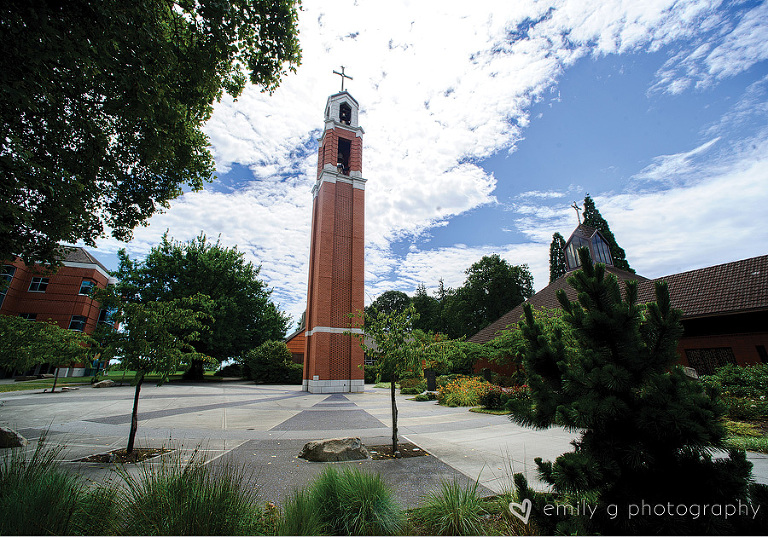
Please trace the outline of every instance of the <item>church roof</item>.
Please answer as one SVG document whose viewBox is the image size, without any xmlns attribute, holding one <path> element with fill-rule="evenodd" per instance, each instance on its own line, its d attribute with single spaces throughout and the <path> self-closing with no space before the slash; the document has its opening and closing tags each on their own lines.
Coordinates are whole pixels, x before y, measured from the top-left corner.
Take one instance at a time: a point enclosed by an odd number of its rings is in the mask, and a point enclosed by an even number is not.
<svg viewBox="0 0 768 537">
<path fill-rule="evenodd" d="M 600 232 L 596 228 L 583 224 L 579 224 L 566 242 L 567 243 L 571 241 L 574 237 L 578 237 L 583 238 L 587 240 L 591 239 L 595 234 Z M 602 233 L 600 233 L 600 234 L 602 238 Z"/>
<path fill-rule="evenodd" d="M 558 290 L 564 289 L 570 300 L 577 300 L 576 291 L 566 282 L 572 271 L 562 276 L 518 306 L 468 339 L 468 341 L 476 343 L 485 343 L 493 339 L 502 331 L 510 327 L 514 327 L 523 317 L 523 307 L 525 303 L 529 303 L 535 308 L 559 308 L 560 304 L 556 296 Z M 610 266 L 606 266 L 606 271 L 616 276 L 619 281 L 633 280 L 648 281 L 644 277 Z"/>
<path fill-rule="evenodd" d="M 665 281 L 669 284 L 672 306 L 683 310 L 685 319 L 750 312 L 768 309 L 768 255 L 761 256 L 656 278 Z M 639 285 L 638 300 L 642 302 L 655 301 L 654 285 Z"/>
<path fill-rule="evenodd" d="M 638 280 L 638 301 L 643 304 L 655 300 L 654 281 L 666 281 L 669 287 L 672 306 L 683 310 L 685 319 L 707 317 L 755 311 L 768 310 L 768 255 L 660 277 L 653 280 L 609 266 L 605 270 L 615 275 L 620 281 Z M 576 291 L 567 283 L 568 273 L 537 293 L 527 301 L 535 308 L 560 308 L 556 295 L 558 289 L 565 289 L 569 299 L 576 300 Z M 519 305 L 490 325 L 467 340 L 476 343 L 485 343 L 493 339 L 502 331 L 517 324 L 523 318 L 523 304 Z"/>
</svg>

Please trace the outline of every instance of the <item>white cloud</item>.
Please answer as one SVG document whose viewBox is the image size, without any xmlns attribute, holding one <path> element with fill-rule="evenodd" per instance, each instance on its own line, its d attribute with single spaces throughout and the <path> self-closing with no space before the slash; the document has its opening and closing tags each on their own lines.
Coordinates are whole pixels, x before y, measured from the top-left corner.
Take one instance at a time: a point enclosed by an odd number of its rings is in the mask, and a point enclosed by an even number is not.
<svg viewBox="0 0 768 537">
<path fill-rule="evenodd" d="M 700 16 L 693 18 L 700 23 L 688 28 L 692 35 L 698 37 L 700 43 L 698 47 L 682 50 L 667 61 L 657 74 L 657 81 L 651 91 L 664 91 L 677 95 L 692 86 L 704 88 L 712 85 L 720 80 L 740 74 L 749 69 L 755 64 L 768 58 L 768 4 L 762 2 L 752 8 L 748 4 L 728 6 L 731 17 L 727 18 L 720 13 L 702 11 Z M 733 15 L 738 12 L 737 21 L 732 23 Z"/>
<path fill-rule="evenodd" d="M 654 158 L 652 164 L 643 169 L 638 173 L 634 175 L 633 179 L 644 181 L 654 181 L 672 183 L 680 183 L 695 170 L 695 159 L 707 153 L 721 138 L 717 137 L 704 143 L 690 151 L 676 154 L 659 156 Z"/>
<path fill-rule="evenodd" d="M 637 2 L 577 0 L 472 2 L 369 2 L 304 0 L 300 18 L 300 37 L 304 58 L 296 74 L 287 76 L 272 97 L 250 86 L 238 100 L 222 99 L 206 127 L 220 174 L 239 162 L 253 170 L 253 182 L 231 193 L 204 192 L 185 195 L 164 214 L 154 217 L 127 247 L 133 256 L 145 254 L 167 228 L 176 239 L 188 240 L 203 230 L 212 238 L 220 233 L 225 245 L 235 245 L 263 267 L 262 275 L 275 290 L 275 297 L 295 318 L 304 307 L 311 208 L 310 189 L 316 177 L 316 137 L 320 134 L 326 97 L 338 90 L 339 83 L 331 71 L 344 64 L 354 80 L 346 86 L 361 104 L 360 123 L 365 128 L 363 176 L 368 179 L 366 194 L 366 274 L 368 298 L 393 287 L 411 292 L 420 281 L 433 287 L 441 276 L 452 286 L 462 283 L 464 269 L 487 253 L 498 252 L 514 263 L 530 262 L 538 288 L 548 280 L 548 246 L 552 233 L 573 227 L 571 209 L 538 207 L 532 201 L 514 208 L 527 216 L 516 224 L 530 242 L 497 246 L 456 246 L 394 254 L 392 242 L 416 237 L 466 211 L 497 203 L 494 194 L 497 179 L 477 165 L 479 159 L 514 148 L 530 121 L 530 105 L 554 88 L 562 72 L 583 56 L 652 50 L 717 24 L 716 1 L 641 0 Z M 714 45 L 673 59 L 664 87 L 703 77 L 702 66 L 681 77 L 677 66 L 709 65 L 707 77 L 731 76 L 727 61 L 737 58 L 736 70 L 746 68 L 751 54 L 762 57 L 760 40 L 747 38 L 747 31 L 758 31 L 765 10 L 756 10 Z M 688 166 L 709 147 L 705 144 L 688 153 L 661 157 L 644 171 L 648 177 L 662 177 L 674 166 Z M 519 196 L 544 201 L 563 197 L 555 191 L 529 191 Z M 642 197 L 619 198 L 629 212 L 636 211 Z M 99 246 L 111 251 L 119 246 L 113 241 L 101 241 Z M 623 234 L 624 220 L 618 217 L 616 224 Z M 614 202 L 606 202 L 606 211 L 614 211 Z"/>
</svg>

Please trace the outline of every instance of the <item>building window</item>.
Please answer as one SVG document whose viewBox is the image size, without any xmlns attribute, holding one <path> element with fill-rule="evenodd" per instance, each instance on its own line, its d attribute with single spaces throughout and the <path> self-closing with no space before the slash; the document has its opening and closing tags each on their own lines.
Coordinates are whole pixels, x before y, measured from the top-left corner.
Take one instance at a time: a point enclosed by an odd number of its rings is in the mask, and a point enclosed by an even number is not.
<svg viewBox="0 0 768 537">
<path fill-rule="evenodd" d="M 30 292 L 45 292 L 47 287 L 49 283 L 49 279 L 40 277 L 33 277 L 29 289 Z"/>
<path fill-rule="evenodd" d="M 9 265 L 4 265 L 0 274 L 0 307 L 2 307 L 3 302 L 7 292 L 16 270 L 16 267 Z"/>
<path fill-rule="evenodd" d="M 92 280 L 84 279 L 81 284 L 79 292 L 80 295 L 85 295 L 90 296 L 93 290 L 96 286 L 96 283 Z"/>
<path fill-rule="evenodd" d="M 72 330 L 84 331 L 87 321 L 87 317 L 78 315 L 73 315 L 70 322 L 69 329 Z"/>
<path fill-rule="evenodd" d="M 731 347 L 724 347 L 722 348 L 692 349 L 686 349 L 685 354 L 690 366 L 695 369 L 699 376 L 713 374 L 717 368 L 730 364 L 737 364 L 736 360 Z"/>
<path fill-rule="evenodd" d="M 760 358 L 761 362 L 766 363 L 768 363 L 768 352 L 766 351 L 766 347 L 763 345 L 758 345 L 757 344 L 756 349 Z"/>
<path fill-rule="evenodd" d="M 35 313 L 20 313 L 19 316 L 24 319 L 32 321 L 35 321 L 36 319 L 37 314 Z"/>
<path fill-rule="evenodd" d="M 117 310 L 116 308 L 105 308 L 100 310 L 98 321 L 98 323 L 102 323 L 111 325 L 115 324 L 113 319 Z"/>
</svg>

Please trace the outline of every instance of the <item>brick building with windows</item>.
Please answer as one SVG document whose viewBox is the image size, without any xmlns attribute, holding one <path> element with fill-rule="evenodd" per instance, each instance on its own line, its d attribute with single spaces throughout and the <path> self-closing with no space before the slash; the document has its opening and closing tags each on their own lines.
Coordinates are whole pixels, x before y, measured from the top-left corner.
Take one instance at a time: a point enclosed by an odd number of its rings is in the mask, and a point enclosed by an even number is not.
<svg viewBox="0 0 768 537">
<path fill-rule="evenodd" d="M 55 273 L 48 272 L 41 266 L 27 266 L 19 257 L 11 262 L 3 262 L 1 276 L 8 284 L 0 293 L 0 314 L 21 316 L 29 320 L 54 322 L 62 328 L 83 331 L 91 335 L 95 330 L 98 323 L 108 321 L 108 311 L 101 309 L 100 304 L 90 296 L 94 287 L 105 288 L 116 281 L 102 264 L 82 247 L 62 247 L 60 260 L 62 265 Z M 86 370 L 86 364 L 73 364 L 68 368 L 64 368 L 59 372 L 60 376 L 82 376 Z M 36 368 L 33 374 L 48 372 L 44 364 Z"/>
<path fill-rule="evenodd" d="M 527 300 L 534 308 L 560 308 L 556 293 L 563 288 L 571 301 L 576 300 L 576 293 L 567 282 L 570 272 L 577 269 L 579 261 L 573 248 L 569 251 L 570 245 L 575 242 L 577 247 L 586 246 L 590 249 L 592 259 L 605 259 L 607 272 L 616 276 L 619 281 L 638 280 L 638 303 L 655 302 L 654 281 L 664 281 L 668 283 L 672 306 L 683 311 L 682 321 L 684 332 L 678 344 L 678 352 L 681 365 L 693 368 L 700 375 L 713 373 L 716 368 L 730 363 L 744 366 L 768 362 L 768 255 L 650 279 L 614 267 L 609 254 L 605 254 L 602 234 L 581 224 L 566 243 L 566 263 L 568 272 Z M 476 343 L 487 343 L 508 327 L 514 327 L 523 317 L 523 303 L 467 340 Z M 512 370 L 483 361 L 474 365 L 476 371 L 488 368 L 508 375 Z"/>
</svg>

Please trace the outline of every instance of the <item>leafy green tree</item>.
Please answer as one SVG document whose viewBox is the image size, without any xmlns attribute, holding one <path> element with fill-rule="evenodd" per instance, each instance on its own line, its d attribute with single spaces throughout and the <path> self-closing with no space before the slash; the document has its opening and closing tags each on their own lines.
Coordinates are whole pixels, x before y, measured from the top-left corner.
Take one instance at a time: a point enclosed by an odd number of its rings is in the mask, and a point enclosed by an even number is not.
<svg viewBox="0 0 768 537">
<path fill-rule="evenodd" d="M 626 253 L 618 244 L 607 222 L 600 213 L 591 197 L 587 194 L 584 199 L 583 210 L 583 223 L 600 231 L 608 243 L 614 266 L 620 269 L 634 273 L 635 271 L 630 266 L 626 258 Z"/>
<path fill-rule="evenodd" d="M 215 167 L 203 127 L 224 92 L 237 98 L 247 81 L 272 92 L 288 68 L 293 72 L 300 62 L 297 4 L 294 0 L 257 1 L 251 0 L 70 0 L 63 2 L 36 0 L 6 0 L 0 8 L 0 89 L 3 105 L 0 109 L 0 207 L 0 258 L 7 259 L 18 253 L 29 263 L 43 260 L 56 265 L 55 251 L 58 243 L 82 240 L 89 246 L 109 227 L 116 238 L 128 241 L 133 229 L 181 194 L 185 186 L 197 191 L 211 176 Z"/>
<path fill-rule="evenodd" d="M 418 285 L 415 295 L 410 299 L 418 316 L 413 328 L 422 330 L 426 332 L 440 332 L 440 305 L 438 300 L 434 297 L 429 295 L 423 283 Z"/>
<path fill-rule="evenodd" d="M 172 374 L 184 365 L 189 365 L 193 360 L 204 361 L 215 360 L 198 352 L 192 345 L 206 329 L 206 324 L 211 318 L 203 312 L 210 307 L 210 299 L 202 294 L 187 298 L 143 303 L 126 303 L 122 304 L 116 318 L 124 330 L 112 334 L 111 345 L 128 369 L 136 370 L 134 401 L 127 450 L 128 454 L 133 451 L 138 424 L 137 414 L 139 397 L 142 384 L 147 373 L 154 372 L 159 374 L 158 386 L 164 384 Z"/>
<path fill-rule="evenodd" d="M 413 335 L 413 325 L 416 315 L 412 304 L 402 311 L 394 311 L 390 313 L 378 312 L 368 316 L 357 314 L 357 326 L 363 329 L 363 334 L 353 334 L 359 340 L 367 355 L 375 357 L 382 374 L 390 376 L 391 382 L 390 391 L 393 428 L 392 445 L 393 453 L 398 454 L 398 443 L 397 408 L 395 394 L 395 384 L 401 378 L 413 376 L 420 373 L 420 362 L 418 350 L 422 346 Z"/>
<path fill-rule="evenodd" d="M 143 261 L 132 261 L 123 249 L 119 252 L 120 266 L 115 274 L 118 279 L 117 291 L 130 302 L 146 303 L 192 297 L 197 294 L 207 295 L 211 300 L 205 313 L 214 319 L 208 332 L 201 334 L 194 346 L 200 354 L 214 357 L 220 361 L 239 356 L 267 341 L 281 339 L 285 334 L 290 320 L 270 300 L 271 291 L 258 277 L 260 269 L 244 259 L 244 254 L 235 248 L 226 248 L 218 241 L 212 245 L 203 234 L 188 242 L 171 241 L 165 233 L 160 244 L 154 247 Z M 194 378 L 202 378 L 202 362 L 196 362 L 192 372 Z"/>
<path fill-rule="evenodd" d="M 371 303 L 367 309 L 367 313 L 371 314 L 373 311 L 387 314 L 391 313 L 402 312 L 411 304 L 411 298 L 404 292 L 394 290 L 390 290 L 384 292 Z"/>
<path fill-rule="evenodd" d="M 549 260 L 550 272 L 549 284 L 553 282 L 566 273 L 565 245 L 565 241 L 562 235 L 558 232 L 553 234 L 553 239 L 550 246 L 550 256 Z"/>
<path fill-rule="evenodd" d="M 27 320 L 17 316 L 0 315 L 0 367 L 12 371 L 25 371 L 39 364 L 49 363 L 56 368 L 51 394 L 55 391 L 58 375 L 58 367 L 70 364 L 89 361 L 93 351 L 89 346 L 95 341 L 82 331 L 64 329 L 53 323 Z"/>
<path fill-rule="evenodd" d="M 564 312 L 563 321 L 571 327 L 576 346 L 568 346 L 560 329 L 549 333 L 535 320 L 530 305 L 525 305 L 525 321 L 519 324 L 527 343 L 524 361 L 534 405 L 530 411 L 514 416 L 519 423 L 542 428 L 558 424 L 581 432 L 574 451 L 561 455 L 553 463 L 535 459 L 541 476 L 563 497 L 579 496 L 597 502 L 597 511 L 593 519 L 582 518 L 583 527 L 564 526 L 543 531 L 620 534 L 720 533 L 722 519 L 710 515 L 682 518 L 675 513 L 626 515 L 633 504 L 705 505 L 733 503 L 738 499 L 745 500 L 751 464 L 746 461 L 744 453 L 731 452 L 727 458 L 713 460 L 711 451 L 723 447 L 722 406 L 713 394 L 688 377 L 677 364 L 676 345 L 682 331 L 680 310 L 672 309 L 666 283 L 656 283 L 656 302 L 643 306 L 637 303 L 637 281 L 627 282 L 623 298 L 618 281 L 602 264 L 592 265 L 587 248 L 578 250 L 583 267 L 567 280 L 578 291 L 578 302 L 570 302 L 563 289 L 557 294 Z M 607 507 L 616 505 L 622 516 L 610 518 Z"/>
<path fill-rule="evenodd" d="M 472 335 L 496 320 L 533 295 L 533 278 L 527 265 L 512 265 L 497 254 L 492 254 L 471 265 L 465 272 L 467 277 L 462 287 L 448 294 L 444 314 L 447 318 L 448 335 L 454 338 Z"/>
</svg>

